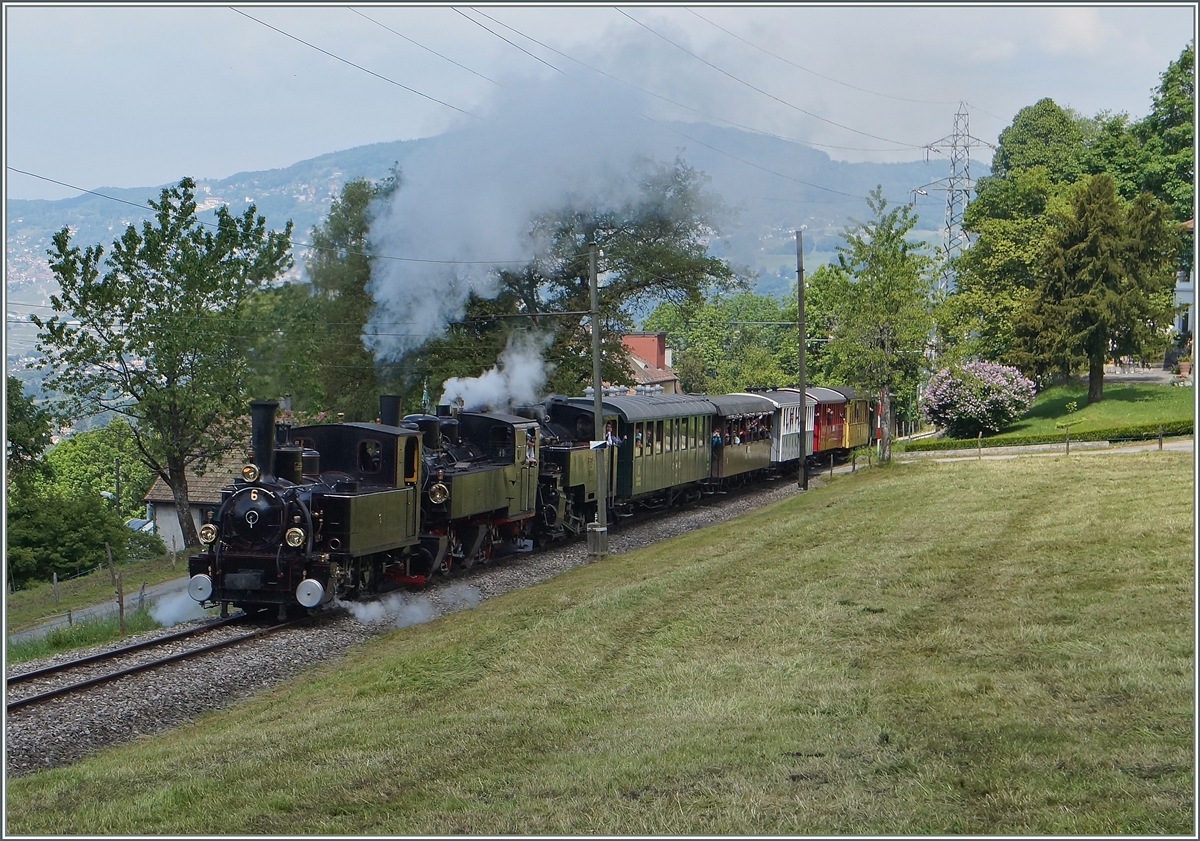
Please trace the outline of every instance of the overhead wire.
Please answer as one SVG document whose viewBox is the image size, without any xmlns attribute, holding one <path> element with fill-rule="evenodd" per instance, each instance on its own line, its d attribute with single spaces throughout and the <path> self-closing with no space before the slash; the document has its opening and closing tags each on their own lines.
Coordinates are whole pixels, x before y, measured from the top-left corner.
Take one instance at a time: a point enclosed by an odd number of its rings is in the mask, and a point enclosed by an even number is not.
<svg viewBox="0 0 1200 841">
<path fill-rule="evenodd" d="M 900 151 L 904 149 L 923 149 L 925 144 L 914 144 L 869 133 L 837 122 L 805 109 L 772 94 L 744 80 L 696 54 L 618 8 L 613 9 L 636 24 L 690 56 L 729 78 L 777 102 L 813 118 L 850 132 L 885 142 L 894 144 L 900 148 L 891 151 Z"/>
<path fill-rule="evenodd" d="M 388 26 L 349 6 L 348 10 L 383 28 L 414 45 L 421 48 L 450 63 L 500 87 L 505 87 L 501 83 L 462 64 L 448 57 Z"/>
<path fill-rule="evenodd" d="M 608 73 L 577 58 L 554 48 L 535 38 L 473 7 L 472 11 L 536 44 L 604 77 L 632 88 L 667 103 L 746 131 L 777 139 L 822 148 L 849 151 L 886 152 L 898 151 L 893 149 L 853 147 L 822 143 L 810 140 L 786 136 L 750 126 L 690 106 Z M 665 122 L 646 115 L 642 115 L 656 122 Z"/>
<path fill-rule="evenodd" d="M 478 21 L 465 14 L 462 10 L 455 8 L 454 11 L 463 17 L 514 47 L 539 62 L 561 74 L 570 78 L 569 74 L 521 47 Z"/>
<path fill-rule="evenodd" d="M 227 8 L 259 24 L 341 62 L 367 73 L 372 76 L 436 103 L 476 119 L 483 119 L 477 115 L 389 78 L 348 60 L 254 17 L 234 7 Z"/>
<path fill-rule="evenodd" d="M 788 59 L 778 55 L 725 28 L 703 16 L 691 8 L 683 9 L 705 22 L 749 46 L 798 69 L 839 85 L 876 96 L 901 101 L 922 104 L 952 105 L 957 104 L 958 100 L 946 101 L 915 99 L 887 94 L 860 87 L 834 78 L 798 64 Z"/>
<path fill-rule="evenodd" d="M 615 77 L 578 59 L 561 52 L 490 16 L 473 8 L 476 13 L 537 44 L 619 83 L 627 85 L 662 100 L 705 116 L 713 117 L 740 128 L 784 140 L 792 139 L 744 126 L 714 115 L 708 114 L 657 94 L 642 87 Z M 864 196 L 847 193 L 783 174 L 754 163 L 672 128 L 668 122 L 641 114 L 642 118 L 661 125 L 667 130 L 721 154 L 725 154 L 733 159 L 772 174 L 803 185 L 855 199 L 862 200 Z M 820 146 L 825 144 L 810 144 Z"/>
</svg>

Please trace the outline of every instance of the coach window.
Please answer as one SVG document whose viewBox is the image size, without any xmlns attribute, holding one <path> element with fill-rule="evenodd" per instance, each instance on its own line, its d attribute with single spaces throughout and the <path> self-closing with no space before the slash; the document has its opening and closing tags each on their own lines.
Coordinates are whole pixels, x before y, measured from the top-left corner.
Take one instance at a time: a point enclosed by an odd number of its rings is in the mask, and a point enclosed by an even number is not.
<svg viewBox="0 0 1200 841">
<path fill-rule="evenodd" d="M 377 440 L 364 440 L 359 443 L 358 454 L 358 468 L 361 473 L 368 474 L 378 473 L 381 468 L 381 462 L 382 446 Z"/>
<path fill-rule="evenodd" d="M 635 423 L 634 428 L 635 432 L 634 439 L 634 457 L 641 457 L 644 441 L 644 423 L 639 421 Z"/>
<path fill-rule="evenodd" d="M 689 450 L 691 446 L 690 440 L 691 430 L 691 418 L 683 418 L 681 421 L 681 450 Z"/>
<path fill-rule="evenodd" d="M 656 434 L 656 447 L 655 452 L 660 455 L 663 451 L 663 430 L 664 424 L 662 420 L 655 422 Z"/>
</svg>

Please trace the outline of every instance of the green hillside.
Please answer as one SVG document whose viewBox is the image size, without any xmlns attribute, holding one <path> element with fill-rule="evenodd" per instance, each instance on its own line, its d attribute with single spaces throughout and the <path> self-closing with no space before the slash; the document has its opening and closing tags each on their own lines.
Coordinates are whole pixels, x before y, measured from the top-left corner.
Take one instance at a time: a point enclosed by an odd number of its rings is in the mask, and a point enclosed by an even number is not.
<svg viewBox="0 0 1200 841">
<path fill-rule="evenodd" d="M 646 835 L 1189 834 L 1194 824 L 1194 649 L 1193 510 L 1177 489 L 1192 482 L 1192 455 L 1154 452 L 1134 455 L 900 466 L 859 472 L 741 518 L 606 560 L 430 623 L 389 632 L 341 662 L 160 737 L 146 738 L 66 768 L 7 780 L 7 832 L 15 834 Z"/>
</svg>

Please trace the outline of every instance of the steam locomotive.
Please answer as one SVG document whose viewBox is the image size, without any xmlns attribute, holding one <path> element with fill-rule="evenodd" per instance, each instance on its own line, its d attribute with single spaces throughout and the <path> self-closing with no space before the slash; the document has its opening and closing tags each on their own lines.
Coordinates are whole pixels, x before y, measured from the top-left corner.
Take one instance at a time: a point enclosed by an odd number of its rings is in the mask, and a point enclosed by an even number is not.
<svg viewBox="0 0 1200 841">
<path fill-rule="evenodd" d="M 602 423 L 611 425 L 612 438 L 593 442 L 596 425 L 593 398 L 549 397 L 544 403 L 514 408 L 513 414 L 457 411 L 440 405 L 436 414 L 400 415 L 400 398 L 383 395 L 377 423 L 338 423 L 292 427 L 276 423 L 276 401 L 252 401 L 251 461 L 222 493 L 220 506 L 199 529 L 203 550 L 189 559 L 189 595 L 206 607 L 239 607 L 249 613 L 275 609 L 281 617 L 339 600 L 355 600 L 402 586 L 424 584 L 434 577 L 582 534 L 603 505 L 617 520 L 640 508 L 659 509 L 797 468 L 801 454 L 815 461 L 869 442 L 873 415 L 869 402 L 849 389 L 810 388 L 802 401 L 798 390 L 785 388 L 724 395 L 606 395 L 602 402 Z M 598 488 L 597 449 L 605 463 L 606 488 Z"/>
</svg>

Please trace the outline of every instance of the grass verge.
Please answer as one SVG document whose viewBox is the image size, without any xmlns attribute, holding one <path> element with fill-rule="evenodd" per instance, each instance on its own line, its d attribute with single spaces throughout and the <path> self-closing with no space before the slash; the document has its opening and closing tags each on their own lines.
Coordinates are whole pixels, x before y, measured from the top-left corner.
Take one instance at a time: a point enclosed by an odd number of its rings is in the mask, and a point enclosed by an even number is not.
<svg viewBox="0 0 1200 841">
<path fill-rule="evenodd" d="M 6 647 L 6 659 L 9 664 L 29 661 L 77 649 L 114 641 L 120 639 L 120 619 L 116 613 L 107 617 L 90 619 L 54 629 L 43 637 L 14 643 L 10 641 Z M 160 623 L 153 619 L 148 608 L 127 612 L 125 618 L 126 634 L 131 635 L 145 632 L 161 627 Z"/>
<path fill-rule="evenodd" d="M 140 740 L 64 768 L 7 780 L 7 831 L 16 834 L 356 834 L 401 835 L 483 834 L 1188 834 L 1194 828 L 1192 509 L 1178 494 L 1192 480 L 1191 454 L 1149 452 L 1113 460 L 1084 458 L 904 465 L 855 473 L 729 523 L 690 532 L 655 547 L 611 558 L 426 625 L 398 629 L 298 680 L 151 740 Z"/>
</svg>

